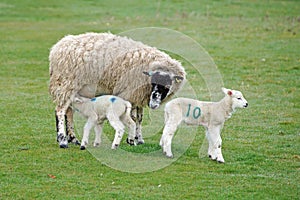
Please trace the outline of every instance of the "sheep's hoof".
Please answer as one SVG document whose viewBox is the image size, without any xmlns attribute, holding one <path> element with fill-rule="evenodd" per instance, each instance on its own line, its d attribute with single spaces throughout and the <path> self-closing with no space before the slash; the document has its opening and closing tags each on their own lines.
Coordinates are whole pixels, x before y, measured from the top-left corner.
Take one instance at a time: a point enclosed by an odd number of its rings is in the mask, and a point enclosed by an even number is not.
<svg viewBox="0 0 300 200">
<path fill-rule="evenodd" d="M 81 145 L 81 144 L 75 137 L 75 142 L 74 139 L 71 143 L 75 144 L 76 145 Z"/>
<path fill-rule="evenodd" d="M 74 136 L 69 136 L 68 142 L 71 143 L 75 144 L 76 145 L 81 145 L 77 138 Z"/>
<path fill-rule="evenodd" d="M 87 148 L 84 146 L 80 146 L 80 150 L 85 150 Z"/>
<path fill-rule="evenodd" d="M 59 143 L 60 148 L 68 148 L 68 142 L 66 138 L 62 136 L 62 138 L 60 135 L 59 140 L 60 140 Z"/>
<path fill-rule="evenodd" d="M 132 146 L 135 145 L 134 140 L 127 138 L 126 142 L 130 145 Z"/>
</svg>

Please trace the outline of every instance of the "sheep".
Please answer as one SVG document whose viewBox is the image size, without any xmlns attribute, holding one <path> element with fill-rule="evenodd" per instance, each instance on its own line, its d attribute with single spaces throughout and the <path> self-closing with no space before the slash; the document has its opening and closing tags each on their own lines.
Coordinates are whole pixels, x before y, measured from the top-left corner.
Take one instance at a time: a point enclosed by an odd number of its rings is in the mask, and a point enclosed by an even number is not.
<svg viewBox="0 0 300 200">
<path fill-rule="evenodd" d="M 172 58 L 165 53 L 153 47 L 148 46 L 128 38 L 115 35 L 108 33 L 87 33 L 78 35 L 70 35 L 66 36 L 59 41 L 51 48 L 49 56 L 49 71 L 50 75 L 49 92 L 56 106 L 55 110 L 57 134 L 57 140 L 61 148 L 68 148 L 68 141 L 79 145 L 79 142 L 75 136 L 73 124 L 73 112 L 70 106 L 72 98 L 77 94 L 90 98 L 100 95 L 107 94 L 118 96 L 130 102 L 133 106 L 132 117 L 136 123 L 136 135 L 135 137 L 139 145 L 144 143 L 142 135 L 141 125 L 143 114 L 143 107 L 148 105 L 152 109 L 157 109 L 162 102 L 168 99 L 184 85 L 186 73 L 180 62 Z"/>
<path fill-rule="evenodd" d="M 95 136 L 94 147 L 100 146 L 101 140 L 101 136 L 103 123 L 106 118 L 115 130 L 115 135 L 113 143 L 111 148 L 115 149 L 119 146 L 124 133 L 125 128 L 124 124 L 128 127 L 129 131 L 127 142 L 131 145 L 134 145 L 135 130 L 136 128 L 135 122 L 131 118 L 131 103 L 120 98 L 115 96 L 110 95 L 106 95 L 97 97 L 91 99 L 76 95 L 72 103 L 73 109 L 77 111 L 88 119 L 85 125 L 82 139 L 80 149 L 83 150 L 87 147 L 90 130 L 94 127 L 95 132 Z"/>
<path fill-rule="evenodd" d="M 248 107 L 248 103 L 240 91 L 223 88 L 222 89 L 225 95 L 223 99 L 218 102 L 206 102 L 185 98 L 176 98 L 168 102 L 165 107 L 165 124 L 160 142 L 163 152 L 167 157 L 172 158 L 173 156 L 171 149 L 171 144 L 174 134 L 181 122 L 183 122 L 189 125 L 201 125 L 205 127 L 206 131 L 206 137 L 209 143 L 208 154 L 212 160 L 216 160 L 221 163 L 225 163 L 221 150 L 221 146 L 222 140 L 220 135 L 225 121 L 230 118 L 237 108 L 244 108 Z"/>
</svg>

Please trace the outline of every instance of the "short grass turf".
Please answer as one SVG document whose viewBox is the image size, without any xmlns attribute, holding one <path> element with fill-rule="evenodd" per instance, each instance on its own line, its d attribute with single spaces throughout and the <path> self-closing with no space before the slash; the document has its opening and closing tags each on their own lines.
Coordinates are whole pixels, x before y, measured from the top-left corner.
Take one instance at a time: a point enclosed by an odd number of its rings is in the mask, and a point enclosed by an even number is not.
<svg viewBox="0 0 300 200">
<path fill-rule="evenodd" d="M 1 148 L 0 177 L 0 199 L 171 199 L 299 199 L 300 193 L 300 108 L 299 103 L 300 91 L 300 5 L 298 1 L 126 1 L 68 0 L 64 1 L 2 0 L 0 4 L 0 103 L 0 133 Z M 218 67 L 226 87 L 242 90 L 250 105 L 246 110 L 239 111 L 226 123 L 222 133 L 225 164 L 219 164 L 197 154 L 204 140 L 204 130 L 199 128 L 198 133 L 186 152 L 175 162 L 164 168 L 153 172 L 141 173 L 128 173 L 115 170 L 98 161 L 87 151 L 80 151 L 78 147 L 70 145 L 69 149 L 60 149 L 56 141 L 54 110 L 54 106 L 48 93 L 48 57 L 50 47 L 65 35 L 83 33 L 88 31 L 117 33 L 140 27 L 163 27 L 181 32 L 192 38 L 204 47 Z M 159 135 L 146 140 L 146 146 L 137 146 L 136 152 L 145 152 L 158 149 Z M 191 84 L 197 84 L 197 77 L 193 76 L 194 71 L 188 71 L 188 77 Z M 113 135 L 113 131 L 107 124 L 105 129 Z M 131 149 L 124 144 L 122 149 Z M 203 100 L 210 100 L 206 95 Z M 182 60 L 183 64 L 189 64 Z M 144 123 L 148 123 L 146 117 Z"/>
</svg>

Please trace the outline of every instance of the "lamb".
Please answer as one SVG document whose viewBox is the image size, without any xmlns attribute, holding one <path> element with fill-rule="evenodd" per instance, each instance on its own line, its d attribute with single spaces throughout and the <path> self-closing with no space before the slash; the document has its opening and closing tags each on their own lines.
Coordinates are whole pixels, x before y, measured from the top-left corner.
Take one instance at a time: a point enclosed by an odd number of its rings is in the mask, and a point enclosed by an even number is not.
<svg viewBox="0 0 300 200">
<path fill-rule="evenodd" d="M 131 113 L 131 106 L 130 102 L 124 100 L 118 97 L 110 95 L 106 95 L 97 97 L 91 99 L 76 95 L 72 103 L 73 108 L 88 119 L 84 127 L 84 131 L 81 143 L 80 149 L 83 150 L 87 147 L 90 130 L 94 127 L 95 132 L 95 136 L 94 147 L 99 146 L 101 142 L 101 136 L 103 123 L 106 118 L 115 130 L 115 135 L 113 143 L 111 148 L 115 149 L 119 146 L 124 133 L 125 128 L 124 124 L 128 127 L 129 131 L 127 142 L 132 145 L 134 145 L 135 130 L 136 126 L 130 115 Z"/>
<path fill-rule="evenodd" d="M 86 33 L 74 36 L 70 35 L 66 36 L 56 43 L 51 49 L 49 57 L 50 64 L 49 69 L 50 76 L 49 91 L 56 106 L 55 110 L 57 134 L 57 140 L 61 148 L 68 148 L 68 142 L 80 144 L 74 134 L 73 116 L 73 112 L 70 107 L 71 101 L 76 94 L 89 98 L 92 98 L 99 95 L 108 94 L 118 96 L 125 100 L 130 101 L 133 107 L 132 117 L 136 123 L 136 138 L 139 144 L 143 144 L 141 125 L 143 114 L 143 108 L 148 104 L 150 108 L 157 109 L 163 101 L 167 100 L 183 86 L 186 73 L 180 62 L 171 58 L 169 55 L 153 47 L 147 46 L 140 42 L 134 41 L 126 37 L 117 36 L 110 33 Z"/>
<path fill-rule="evenodd" d="M 244 108 L 248 107 L 248 103 L 240 91 L 223 88 L 222 89 L 225 95 L 223 99 L 218 102 L 206 102 L 185 98 L 177 98 L 172 100 L 166 104 L 165 109 L 165 124 L 162 136 L 160 141 L 160 145 L 167 157 L 173 158 L 173 155 L 171 149 L 171 144 L 174 134 L 181 122 L 183 122 L 189 125 L 201 125 L 205 127 L 206 131 L 206 137 L 209 143 L 208 154 L 212 160 L 216 160 L 221 163 L 225 163 L 221 150 L 221 146 L 222 140 L 220 134 L 225 121 L 230 118 L 234 111 L 238 108 Z"/>
</svg>

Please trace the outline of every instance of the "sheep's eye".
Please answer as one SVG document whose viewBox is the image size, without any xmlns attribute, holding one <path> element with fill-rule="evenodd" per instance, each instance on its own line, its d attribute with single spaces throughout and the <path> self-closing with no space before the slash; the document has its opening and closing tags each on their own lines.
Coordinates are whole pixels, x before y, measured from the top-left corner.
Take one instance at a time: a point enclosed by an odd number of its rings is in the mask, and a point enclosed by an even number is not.
<svg viewBox="0 0 300 200">
<path fill-rule="evenodd" d="M 237 98 L 238 100 L 242 100 L 242 98 Z"/>
</svg>

